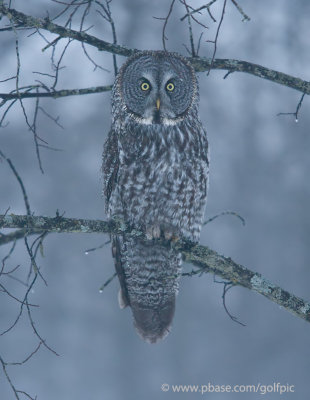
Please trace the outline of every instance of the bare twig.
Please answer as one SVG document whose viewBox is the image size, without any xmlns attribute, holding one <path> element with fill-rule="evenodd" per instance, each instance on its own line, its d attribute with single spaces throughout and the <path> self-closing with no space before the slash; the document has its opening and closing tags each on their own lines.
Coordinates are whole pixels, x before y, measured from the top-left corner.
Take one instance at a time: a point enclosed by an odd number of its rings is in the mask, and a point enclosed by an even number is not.
<svg viewBox="0 0 310 400">
<path fill-rule="evenodd" d="M 210 9 L 211 5 L 212 5 L 218 0 L 212 0 L 207 4 L 200 7 L 191 11 L 184 15 L 181 19 L 182 22 L 186 17 L 191 16 L 196 13 L 201 13 L 199 12 L 206 8 L 208 12 L 213 21 L 216 22 L 216 21 L 212 15 L 211 16 Z"/>
<path fill-rule="evenodd" d="M 28 317 L 34 333 L 38 338 L 43 345 L 50 351 L 54 354 L 54 355 L 59 356 L 59 355 L 55 350 L 51 348 L 41 336 L 38 331 L 33 320 L 31 312 L 27 298 L 25 302 L 27 308 L 28 316 Z"/>
<path fill-rule="evenodd" d="M 203 31 L 200 35 L 199 39 L 198 40 L 197 50 L 196 54 L 198 57 L 200 48 L 201 40 L 203 35 Z"/>
<path fill-rule="evenodd" d="M 233 211 L 225 211 L 212 217 L 207 220 L 202 224 L 205 225 L 206 225 L 211 222 L 218 218 L 218 217 L 226 215 L 232 215 L 236 217 L 241 221 L 243 226 L 245 225 L 245 219 L 237 213 Z"/>
<path fill-rule="evenodd" d="M 228 0 L 224 0 L 220 21 L 218 25 L 214 41 L 211 42 L 214 43 L 214 48 L 212 57 L 209 69 L 207 73 L 208 76 L 211 70 L 213 66 L 213 62 L 214 62 L 217 49 L 217 43 L 220 30 L 224 17 L 227 1 Z"/>
<path fill-rule="evenodd" d="M 2 80 L 0 80 L 0 83 L 3 83 L 11 80 L 16 79 L 16 75 L 13 76 Z"/>
<path fill-rule="evenodd" d="M 110 284 L 117 275 L 116 271 L 109 279 L 107 279 L 105 283 L 100 287 L 99 292 L 102 293 L 105 288 Z"/>
<path fill-rule="evenodd" d="M 189 272 L 183 272 L 182 271 L 181 276 L 190 277 L 197 275 L 202 276 L 203 272 L 204 273 L 210 272 L 208 268 L 208 267 L 203 266 L 205 267 L 196 268 L 198 269 L 193 269 Z"/>
<path fill-rule="evenodd" d="M 38 112 L 39 108 L 39 104 L 40 100 L 39 97 L 36 97 L 35 104 L 34 116 L 33 117 L 33 122 L 31 126 L 31 130 L 33 131 L 34 135 L 35 148 L 36 150 L 37 159 L 39 163 L 39 167 L 42 173 L 44 173 L 42 164 L 39 146 L 39 142 L 38 139 L 40 139 L 37 134 L 37 129 L 36 125 Z M 36 89 L 36 93 L 38 93 L 38 89 Z"/>
<path fill-rule="evenodd" d="M 293 115 L 297 124 L 298 120 L 298 115 L 304 99 L 306 93 L 303 93 L 297 105 L 295 112 L 290 112 L 284 113 L 282 112 L 277 114 L 277 116 L 286 115 Z"/>
<path fill-rule="evenodd" d="M 3 152 L 0 149 L 0 156 L 6 160 L 8 164 L 16 178 L 21 188 L 23 196 L 26 209 L 27 215 L 31 216 L 31 212 L 28 197 L 26 192 L 25 187 L 22 180 L 15 167 L 11 160 L 5 156 Z"/>
<path fill-rule="evenodd" d="M 2 368 L 5 376 L 6 376 L 7 381 L 8 381 L 11 388 L 13 392 L 16 399 L 19 400 L 20 398 L 18 394 L 18 390 L 17 390 L 12 382 L 12 381 L 9 375 L 8 374 L 6 367 L 7 367 L 7 363 L 3 360 L 1 356 L 0 357 L 0 363 L 2 364 Z"/>
<path fill-rule="evenodd" d="M 187 0 L 180 0 L 180 2 L 184 5 L 187 12 L 188 17 L 187 18 L 189 34 L 190 43 L 191 47 L 191 53 L 192 57 L 196 57 L 196 54 L 194 42 L 193 33 L 191 21 L 191 16 L 189 12 L 189 7 L 186 1 Z"/>
<path fill-rule="evenodd" d="M 46 51 L 47 49 L 56 45 L 62 37 L 60 36 L 59 36 L 51 42 L 47 42 L 49 43 L 43 48 L 42 47 L 42 52 Z"/>
<path fill-rule="evenodd" d="M 38 266 L 36 262 L 36 254 L 34 254 L 33 249 L 33 245 L 31 246 L 29 246 L 27 237 L 25 237 L 24 240 L 27 251 L 31 262 L 31 267 L 28 276 L 30 278 L 32 272 L 41 277 L 41 278 L 47 287 L 47 283 L 46 281 L 43 277 Z M 48 232 L 44 232 L 45 236 L 47 233 Z"/>
<path fill-rule="evenodd" d="M 52 56 L 52 60 L 55 73 L 55 77 L 54 82 L 51 88 L 52 90 L 53 91 L 54 91 L 58 82 L 59 75 L 59 71 L 64 67 L 61 68 L 60 66 L 66 52 L 69 46 L 72 41 L 73 40 L 69 38 L 61 53 L 61 54 L 56 64 L 54 61 Z"/>
<path fill-rule="evenodd" d="M 169 10 L 167 16 L 165 17 L 153 17 L 153 18 L 161 20 L 164 20 L 164 24 L 162 30 L 162 40 L 163 48 L 166 52 L 167 51 L 166 46 L 166 42 L 168 39 L 166 35 L 166 28 L 174 6 L 175 0 L 172 0 L 170 4 Z"/>
<path fill-rule="evenodd" d="M 8 125 L 8 121 L 5 125 L 4 122 L 6 117 L 10 110 L 14 105 L 17 101 L 18 100 L 17 98 L 11 102 L 6 109 L 2 116 L 0 120 L 0 127 L 3 128 L 7 126 Z M 6 100 L 3 100 L 0 104 L 0 109 L 6 102 Z"/>
<path fill-rule="evenodd" d="M 229 71 L 224 75 L 223 79 L 225 79 L 231 74 L 236 71 L 232 70 L 231 70 Z"/>
<path fill-rule="evenodd" d="M 39 106 L 38 109 L 51 120 L 56 124 L 59 128 L 64 129 L 64 126 L 59 123 L 59 118 L 60 118 L 59 116 L 55 117 L 54 117 L 46 111 L 43 107 Z"/>
<path fill-rule="evenodd" d="M 2 284 L 0 284 L 0 288 L 2 292 L 6 293 L 7 295 L 16 301 L 21 304 L 23 303 L 23 301 L 19 299 L 8 291 Z M 29 304 L 29 306 L 34 307 L 38 307 L 38 305 L 33 304 Z"/>
<path fill-rule="evenodd" d="M 8 274 L 8 275 L 12 273 L 15 269 L 5 273 L 4 271 L 5 261 L 10 257 L 13 252 L 15 248 L 16 242 L 16 240 L 14 240 L 14 242 L 9 251 L 7 255 L 2 258 L 2 267 L 0 271 L 0 275 L 4 274 Z M 2 236 L 6 236 L 1 233 L 0 234 L 0 239 Z"/>
<path fill-rule="evenodd" d="M 228 309 L 226 303 L 226 297 L 227 293 L 232 287 L 236 286 L 234 283 L 225 281 L 221 281 L 213 280 L 217 283 L 219 283 L 223 284 L 223 288 L 222 299 L 224 309 L 227 315 L 229 316 L 231 320 L 242 326 L 246 326 L 245 324 L 240 321 L 239 321 L 237 317 L 231 314 L 231 313 Z"/>
<path fill-rule="evenodd" d="M 34 119 L 34 123 L 31 125 L 28 118 L 25 107 L 24 106 L 22 98 L 19 95 L 19 85 L 21 65 L 19 49 L 19 41 L 16 29 L 12 20 L 9 17 L 10 23 L 11 25 L 15 35 L 15 47 L 17 64 L 16 71 L 16 80 L 15 78 L 16 94 L 18 95 L 18 99 L 25 119 L 25 121 L 30 130 L 31 132 L 32 130 L 36 150 L 37 158 L 41 172 L 43 173 L 43 171 L 40 154 L 38 144 L 38 139 L 40 139 L 37 134 L 36 129 L 35 121 L 38 102 L 38 100 L 37 99 L 36 106 L 35 115 Z"/>
<path fill-rule="evenodd" d="M 68 6 L 72 6 L 73 4 L 76 5 L 83 5 L 89 3 L 89 0 L 81 1 L 83 2 L 78 2 L 75 0 L 70 3 L 65 2 L 57 0 L 52 0 L 52 2 L 65 5 Z"/>
<path fill-rule="evenodd" d="M 232 2 L 235 6 L 239 12 L 242 16 L 243 17 L 242 21 L 250 21 L 250 17 L 244 13 L 243 9 L 240 7 L 236 0 L 231 0 Z"/>
<path fill-rule="evenodd" d="M 26 363 L 37 353 L 41 346 L 42 342 L 40 341 L 36 347 L 23 361 L 17 362 L 10 362 L 6 364 L 8 365 L 22 365 Z"/>
<path fill-rule="evenodd" d="M 113 18 L 112 19 L 112 14 L 110 6 L 111 1 L 113 0 L 106 0 L 105 5 L 99 1 L 95 0 L 95 3 L 103 10 L 103 14 L 100 10 L 97 10 L 100 15 L 107 21 L 108 21 L 111 27 L 112 34 L 113 40 L 113 44 L 116 45 L 117 43 L 117 39 L 116 30 Z M 112 57 L 113 57 L 114 75 L 116 76 L 118 72 L 117 62 L 115 53 Z"/>
<path fill-rule="evenodd" d="M 93 248 L 88 249 L 84 251 L 84 254 L 87 255 L 91 252 L 95 251 L 104 247 L 111 242 L 110 238 L 109 240 L 98 246 Z"/>
<path fill-rule="evenodd" d="M 92 5 L 92 1 L 88 1 L 82 15 L 80 22 L 80 27 L 79 31 L 81 32 L 85 32 L 91 28 L 85 29 L 83 29 L 85 21 L 90 11 Z M 84 43 L 82 41 L 81 43 L 82 47 L 85 55 L 88 59 L 94 66 L 94 71 L 98 68 L 102 70 L 107 72 L 108 70 L 97 63 L 89 54 Z"/>
<path fill-rule="evenodd" d="M 195 17 L 190 11 L 190 10 L 195 11 L 195 9 L 187 3 L 187 0 L 179 0 L 181 4 L 183 4 L 187 12 L 186 14 L 187 18 L 189 35 L 189 38 L 191 50 L 190 52 L 185 44 L 184 45 L 184 46 L 189 54 L 193 57 L 197 57 L 199 52 L 201 41 L 201 37 L 202 39 L 203 32 L 201 33 L 199 38 L 198 40 L 197 51 L 195 48 L 193 30 L 192 24 L 192 20 L 197 24 L 205 29 L 208 29 L 208 27 L 198 20 Z M 185 20 L 181 17 L 181 21 Z"/>
</svg>

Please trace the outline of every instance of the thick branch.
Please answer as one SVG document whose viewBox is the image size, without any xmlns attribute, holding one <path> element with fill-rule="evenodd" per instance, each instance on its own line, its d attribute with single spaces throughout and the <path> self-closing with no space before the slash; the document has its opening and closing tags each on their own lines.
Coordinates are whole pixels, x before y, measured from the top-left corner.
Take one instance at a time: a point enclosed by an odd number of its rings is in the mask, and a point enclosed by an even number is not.
<svg viewBox="0 0 310 400">
<path fill-rule="evenodd" d="M 211 271 L 236 285 L 239 285 L 255 291 L 271 300 L 295 315 L 310 322 L 310 303 L 290 293 L 266 279 L 260 274 L 252 271 L 234 262 L 231 258 L 227 258 L 219 254 L 206 246 L 197 245 L 188 249 L 181 245 L 180 249 L 186 261 L 198 266 L 209 268 Z"/>
<path fill-rule="evenodd" d="M 228 59 L 214 59 L 211 69 L 227 70 L 233 72 L 242 72 L 251 74 L 260 78 L 266 79 L 278 84 L 289 87 L 309 95 L 310 93 L 310 82 L 301 79 L 278 71 L 267 68 L 258 64 L 251 63 L 244 61 L 240 60 Z M 211 61 L 212 60 L 200 57 L 189 59 L 197 72 L 203 72 L 208 70 L 210 66 Z"/>
<path fill-rule="evenodd" d="M 112 89 L 112 85 L 105 86 L 100 86 L 87 88 L 77 89 L 65 89 L 57 91 L 43 92 L 23 92 L 19 91 L 18 93 L 0 93 L 0 98 L 6 101 L 8 100 L 24 98 L 56 98 L 77 95 L 81 95 L 99 93 L 109 91 Z"/>
<path fill-rule="evenodd" d="M 64 38 L 71 38 L 95 47 L 101 51 L 106 51 L 115 54 L 125 56 L 130 56 L 139 50 L 135 49 L 130 49 L 126 47 L 110 43 L 83 32 L 72 30 L 53 23 L 48 19 L 42 19 L 33 17 L 9 8 L 0 3 L 0 13 L 8 17 L 10 21 L 19 27 L 39 29 L 43 29 L 56 34 Z M 214 59 L 212 64 L 211 59 L 198 57 L 188 58 L 192 63 L 197 72 L 209 71 L 211 69 L 227 70 L 233 72 L 244 72 L 294 89 L 306 94 L 310 94 L 310 82 L 255 64 L 240 60 L 228 59 Z"/>
<path fill-rule="evenodd" d="M 188 262 L 200 267 L 206 269 L 206 272 L 212 272 L 230 281 L 234 284 L 242 286 L 255 291 L 266 297 L 302 319 L 310 322 L 310 303 L 293 295 L 265 279 L 261 275 L 246 268 L 230 259 L 220 255 L 206 246 L 196 245 L 187 241 L 181 240 L 175 246 L 183 255 L 184 259 Z M 0 215 L 0 228 L 18 228 L 26 230 L 30 233 L 47 231 L 52 232 L 101 233 L 114 233 L 121 234 L 125 232 L 136 237 L 143 237 L 143 233 L 129 229 L 126 225 L 116 221 L 109 221 L 77 219 L 64 218 L 57 216 L 53 218 L 49 217 L 35 216 L 23 216 L 11 214 L 9 215 Z"/>
<path fill-rule="evenodd" d="M 4 15 L 13 23 L 19 27 L 39 29 L 43 29 L 56 34 L 63 38 L 71 38 L 90 45 L 95 47 L 101 51 L 105 51 L 124 56 L 129 56 L 133 54 L 137 50 L 131 49 L 104 41 L 97 38 L 84 32 L 81 32 L 66 28 L 63 27 L 52 22 L 47 18 L 43 19 L 33 17 L 9 8 L 0 3 L 0 14 Z"/>
<path fill-rule="evenodd" d="M 59 216 L 54 217 L 34 216 L 27 216 L 11 214 L 6 215 L 0 215 L 0 228 L 20 228 L 24 230 L 28 230 L 30 232 L 36 231 L 40 232 L 47 231 L 51 232 L 84 233 L 109 233 L 111 230 L 120 233 L 127 229 L 121 225 L 118 227 L 116 222 L 109 222 L 98 220 L 90 220 L 66 218 Z"/>
</svg>

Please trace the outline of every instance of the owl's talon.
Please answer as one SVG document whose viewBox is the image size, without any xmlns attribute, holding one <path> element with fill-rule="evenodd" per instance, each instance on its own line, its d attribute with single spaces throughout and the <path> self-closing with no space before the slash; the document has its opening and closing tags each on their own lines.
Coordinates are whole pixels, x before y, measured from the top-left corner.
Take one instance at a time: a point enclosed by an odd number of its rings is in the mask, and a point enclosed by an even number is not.
<svg viewBox="0 0 310 400">
<path fill-rule="evenodd" d="M 151 225 L 153 226 L 149 226 L 146 230 L 146 238 L 149 240 L 156 239 L 160 238 L 161 232 L 160 227 L 157 225 Z"/>
<path fill-rule="evenodd" d="M 173 236 L 173 233 L 170 231 L 165 231 L 164 233 L 164 237 L 166 240 L 170 240 Z"/>
<path fill-rule="evenodd" d="M 164 236 L 166 240 L 170 240 L 172 236 L 172 232 L 164 232 Z"/>
<path fill-rule="evenodd" d="M 151 232 L 147 230 L 146 233 L 146 239 L 148 240 L 152 240 L 152 236 Z"/>
<path fill-rule="evenodd" d="M 171 241 L 174 243 L 178 242 L 180 239 L 180 237 L 178 236 L 173 235 L 171 238 Z"/>
<path fill-rule="evenodd" d="M 159 239 L 161 237 L 168 241 L 176 242 L 180 240 L 180 239 L 181 238 L 172 232 L 174 231 L 161 229 L 159 225 L 150 225 L 146 230 L 146 236 L 147 240 Z"/>
</svg>

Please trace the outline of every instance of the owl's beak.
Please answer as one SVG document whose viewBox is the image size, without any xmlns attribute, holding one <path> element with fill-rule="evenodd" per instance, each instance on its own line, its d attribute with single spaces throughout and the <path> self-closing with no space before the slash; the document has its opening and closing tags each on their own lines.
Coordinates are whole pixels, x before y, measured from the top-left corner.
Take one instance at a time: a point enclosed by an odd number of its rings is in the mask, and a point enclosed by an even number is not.
<svg viewBox="0 0 310 400">
<path fill-rule="evenodd" d="M 156 101 L 156 107 L 158 111 L 160 108 L 160 100 L 159 97 Z"/>
</svg>

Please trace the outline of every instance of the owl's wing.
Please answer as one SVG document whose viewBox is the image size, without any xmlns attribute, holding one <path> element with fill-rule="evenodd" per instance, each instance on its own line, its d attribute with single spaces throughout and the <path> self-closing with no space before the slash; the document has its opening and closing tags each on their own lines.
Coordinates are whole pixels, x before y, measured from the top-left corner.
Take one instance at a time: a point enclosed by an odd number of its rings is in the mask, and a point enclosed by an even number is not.
<svg viewBox="0 0 310 400">
<path fill-rule="evenodd" d="M 123 266 L 122 259 L 122 253 L 123 237 L 114 235 L 112 238 L 112 254 L 114 258 L 115 268 L 120 284 L 120 288 L 118 296 L 118 300 L 120 308 L 122 309 L 126 307 L 130 304 L 126 282 L 126 279 Z"/>
<path fill-rule="evenodd" d="M 109 133 L 109 134 L 104 146 L 103 156 L 102 171 L 104 175 L 104 191 L 106 212 L 111 217 L 113 214 L 113 210 L 109 209 L 109 204 L 111 196 L 117 185 L 118 172 L 119 168 L 119 153 L 117 136 L 113 128 Z M 120 307 L 123 308 L 129 305 L 129 301 L 124 273 L 121 256 L 121 251 L 123 239 L 121 236 L 116 235 L 112 235 L 111 239 L 112 243 L 112 253 L 115 264 L 115 268 L 120 282 L 119 303 Z"/>
<path fill-rule="evenodd" d="M 118 143 L 117 136 L 114 130 L 111 130 L 105 143 L 104 148 L 103 155 L 102 170 L 104 177 L 104 190 L 105 202 L 106 212 L 108 209 L 109 203 L 111 195 L 116 185 L 119 166 L 119 156 Z"/>
</svg>

